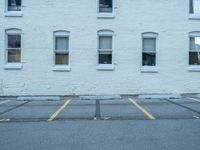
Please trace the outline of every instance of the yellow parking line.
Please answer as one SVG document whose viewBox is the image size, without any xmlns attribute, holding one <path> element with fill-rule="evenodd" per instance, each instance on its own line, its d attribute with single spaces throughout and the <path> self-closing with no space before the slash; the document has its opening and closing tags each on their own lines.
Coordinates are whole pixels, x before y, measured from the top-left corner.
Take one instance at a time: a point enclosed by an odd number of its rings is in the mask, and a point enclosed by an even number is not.
<svg viewBox="0 0 200 150">
<path fill-rule="evenodd" d="M 10 100 L 7 100 L 0 102 L 0 105 L 6 103 L 10 102 Z"/>
<path fill-rule="evenodd" d="M 72 100 L 68 99 L 70 100 L 66 100 L 66 101 L 54 114 L 49 117 L 48 121 L 51 121 L 55 119 L 64 109 L 70 102 Z"/>
<path fill-rule="evenodd" d="M 137 103 L 137 102 L 130 98 L 128 99 L 141 111 L 150 119 L 153 120 L 157 119 L 156 118 L 146 110 L 143 108 L 138 104 Z"/>
<path fill-rule="evenodd" d="M 193 101 L 198 102 L 200 103 L 200 100 L 199 100 L 195 98 L 191 98 L 189 97 L 187 98 Z"/>
</svg>

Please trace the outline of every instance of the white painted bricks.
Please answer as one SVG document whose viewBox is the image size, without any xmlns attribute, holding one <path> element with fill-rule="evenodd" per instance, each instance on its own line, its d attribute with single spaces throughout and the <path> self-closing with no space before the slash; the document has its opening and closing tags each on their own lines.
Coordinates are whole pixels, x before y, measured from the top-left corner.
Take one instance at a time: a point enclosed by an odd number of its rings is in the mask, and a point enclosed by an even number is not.
<svg viewBox="0 0 200 150">
<path fill-rule="evenodd" d="M 115 7 L 115 19 L 101 19 L 97 18 L 97 0 L 45 0 L 41 1 L 29 0 L 24 0 L 23 17 L 4 17 L 4 0 L 0 0 L 0 5 L 0 65 L 0 95 L 97 95 L 128 94 L 151 93 L 195 93 L 199 92 L 200 84 L 199 76 L 200 72 L 188 72 L 188 56 L 189 42 L 188 33 L 192 31 L 198 31 L 200 20 L 189 20 L 189 4 L 188 0 L 127 0 L 116 0 Z M 9 28 L 17 28 L 22 29 L 23 33 L 22 38 L 22 54 L 23 70 L 4 70 L 4 31 Z M 65 30 L 70 31 L 70 57 L 71 71 L 67 72 L 53 72 L 53 32 L 57 30 Z M 115 68 L 113 71 L 100 71 L 96 70 L 97 60 L 97 31 L 103 29 L 109 29 L 114 31 L 114 49 L 113 53 Z M 141 73 L 142 41 L 141 34 L 144 32 L 155 32 L 159 34 L 157 40 L 158 73 Z"/>
</svg>

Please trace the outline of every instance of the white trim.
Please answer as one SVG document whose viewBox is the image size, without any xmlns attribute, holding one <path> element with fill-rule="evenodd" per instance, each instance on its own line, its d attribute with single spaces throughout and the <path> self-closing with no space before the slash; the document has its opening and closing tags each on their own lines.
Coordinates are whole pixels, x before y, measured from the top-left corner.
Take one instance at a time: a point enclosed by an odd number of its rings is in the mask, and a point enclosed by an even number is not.
<svg viewBox="0 0 200 150">
<path fill-rule="evenodd" d="M 69 31 L 61 30 L 56 30 L 58 31 L 54 31 L 54 36 L 58 37 L 62 36 L 60 37 L 69 37 L 70 36 L 70 32 Z"/>
<path fill-rule="evenodd" d="M 8 63 L 4 65 L 4 69 L 7 70 L 19 70 L 23 68 L 23 64 L 21 63 Z"/>
<path fill-rule="evenodd" d="M 159 72 L 159 71 L 158 67 L 154 66 L 156 67 L 152 66 L 142 66 L 141 68 L 141 72 L 146 73 L 155 73 Z"/>
<path fill-rule="evenodd" d="M 113 36 L 114 35 L 114 31 L 105 29 L 106 30 L 99 30 L 98 33 L 99 36 Z"/>
<path fill-rule="evenodd" d="M 21 11 L 7 11 L 9 12 L 5 12 L 4 15 L 6 17 L 22 17 L 23 16 L 23 12 Z"/>
<path fill-rule="evenodd" d="M 200 37 L 200 31 L 192 31 L 194 32 L 189 32 L 189 37 Z"/>
<path fill-rule="evenodd" d="M 96 69 L 99 70 L 110 70 L 110 71 L 114 70 L 114 65 L 112 64 L 100 64 L 96 66 Z"/>
<path fill-rule="evenodd" d="M 17 28 L 9 28 L 11 29 L 7 29 L 5 30 L 6 34 L 13 35 L 18 34 L 22 34 L 22 30 Z"/>
<path fill-rule="evenodd" d="M 200 20 L 200 14 L 190 14 L 189 17 L 189 19 L 194 20 Z"/>
<path fill-rule="evenodd" d="M 71 67 L 68 65 L 56 65 L 53 67 L 53 71 L 71 71 Z"/>
<path fill-rule="evenodd" d="M 143 34 L 142 32 L 142 37 L 145 38 L 157 38 L 158 37 L 158 33 L 152 32 L 144 32 Z"/>
<path fill-rule="evenodd" d="M 191 65 L 188 67 L 188 71 L 193 72 L 200 72 L 200 66 L 198 65 Z"/>
</svg>

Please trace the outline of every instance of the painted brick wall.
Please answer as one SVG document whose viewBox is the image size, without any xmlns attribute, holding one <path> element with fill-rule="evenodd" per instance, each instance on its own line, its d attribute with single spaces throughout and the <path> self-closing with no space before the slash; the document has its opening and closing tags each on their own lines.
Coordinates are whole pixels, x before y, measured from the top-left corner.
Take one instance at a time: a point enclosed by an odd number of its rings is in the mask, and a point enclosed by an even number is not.
<svg viewBox="0 0 200 150">
<path fill-rule="evenodd" d="M 199 92 L 200 86 L 200 72 L 188 72 L 188 53 L 189 43 L 188 32 L 200 30 L 199 20 L 189 20 L 189 0 L 116 0 L 115 11 L 115 19 L 97 19 L 97 0 L 24 0 L 23 17 L 5 17 L 4 12 L 5 0 L 0 0 L 0 95 L 53 95 L 90 94 L 94 95 L 101 94 L 126 94 L 149 93 L 180 93 Z M 4 70 L 4 33 L 7 28 L 18 28 L 23 30 L 22 40 L 22 54 L 23 70 Z M 55 72 L 52 70 L 53 62 L 53 30 L 65 30 L 70 31 L 71 63 L 71 72 Z M 101 29 L 109 29 L 115 31 L 114 40 L 114 55 L 115 71 L 100 71 L 96 70 L 97 60 L 97 31 Z M 142 41 L 141 32 L 155 32 L 159 34 L 157 41 L 158 61 L 159 73 L 141 73 Z"/>
</svg>

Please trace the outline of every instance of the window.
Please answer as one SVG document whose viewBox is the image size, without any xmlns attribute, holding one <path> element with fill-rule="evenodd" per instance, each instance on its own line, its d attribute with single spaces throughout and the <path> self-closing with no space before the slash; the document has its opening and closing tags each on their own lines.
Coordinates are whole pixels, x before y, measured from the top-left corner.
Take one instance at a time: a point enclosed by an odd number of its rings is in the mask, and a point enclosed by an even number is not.
<svg viewBox="0 0 200 150">
<path fill-rule="evenodd" d="M 22 65 L 21 64 L 21 30 L 19 29 L 9 29 L 7 30 L 6 31 L 6 57 L 5 61 L 6 59 L 6 64 L 5 68 L 7 69 L 11 68 L 16 69 L 20 69 Z"/>
<path fill-rule="evenodd" d="M 193 19 L 200 19 L 200 0 L 190 0 L 190 18 Z"/>
<path fill-rule="evenodd" d="M 98 0 L 98 16 L 96 17 L 101 18 L 114 18 L 114 12 L 113 14 L 114 10 L 113 7 L 114 3 L 113 1 L 115 0 Z"/>
<path fill-rule="evenodd" d="M 191 32 L 190 35 L 190 43 L 189 58 L 189 65 L 196 65 L 200 66 L 200 32 Z"/>
<path fill-rule="evenodd" d="M 142 71 L 153 71 L 153 72 L 158 70 L 154 67 L 158 66 L 155 64 L 157 63 L 156 60 L 156 39 L 158 34 L 156 33 L 149 32 L 147 33 L 143 33 L 142 36 L 143 49 L 142 52 L 142 67 L 143 65 Z"/>
<path fill-rule="evenodd" d="M 17 16 L 15 17 L 19 16 L 22 16 L 22 0 L 6 0 L 6 9 L 5 16 L 10 16 L 12 17 Z"/>
<path fill-rule="evenodd" d="M 113 31 L 107 30 L 102 30 L 98 32 L 98 41 L 99 39 L 98 46 L 98 69 L 113 69 L 113 54 L 112 56 L 113 50 Z"/>
<path fill-rule="evenodd" d="M 99 0 L 99 12 L 102 13 L 102 12 L 105 13 L 111 13 L 113 10 L 113 4 L 112 0 Z"/>
<path fill-rule="evenodd" d="M 67 31 L 58 31 L 54 32 L 54 43 L 55 41 L 54 46 L 54 65 L 55 65 L 54 69 L 55 71 L 58 70 L 70 70 L 69 67 L 69 32 Z"/>
<path fill-rule="evenodd" d="M 8 11 L 21 11 L 21 0 L 8 0 Z"/>
</svg>

